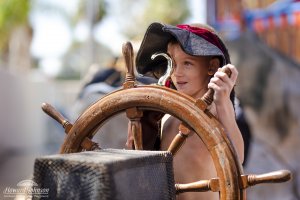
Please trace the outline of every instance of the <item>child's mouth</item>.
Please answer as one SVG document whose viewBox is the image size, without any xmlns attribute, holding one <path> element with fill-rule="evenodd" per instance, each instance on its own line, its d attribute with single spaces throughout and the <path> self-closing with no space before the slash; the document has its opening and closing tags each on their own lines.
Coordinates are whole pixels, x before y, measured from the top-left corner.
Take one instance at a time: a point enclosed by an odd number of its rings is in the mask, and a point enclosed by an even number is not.
<svg viewBox="0 0 300 200">
<path fill-rule="evenodd" d="M 186 85 L 188 83 L 186 82 L 177 82 L 177 86 L 180 87 L 182 87 Z"/>
</svg>

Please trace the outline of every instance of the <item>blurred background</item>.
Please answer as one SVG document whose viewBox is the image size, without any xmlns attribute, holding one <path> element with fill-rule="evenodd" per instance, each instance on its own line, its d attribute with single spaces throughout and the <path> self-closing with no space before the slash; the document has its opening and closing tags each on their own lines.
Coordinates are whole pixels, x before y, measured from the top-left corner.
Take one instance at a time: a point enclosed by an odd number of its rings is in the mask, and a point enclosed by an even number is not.
<svg viewBox="0 0 300 200">
<path fill-rule="evenodd" d="M 248 200 L 263 199 L 300 199 L 300 109 L 299 105 L 300 97 L 300 1 L 295 0 L 158 0 L 32 0 L 0 0 L 0 192 L 7 187 L 15 187 L 17 183 L 32 176 L 34 159 L 39 156 L 57 153 L 64 139 L 64 130 L 60 125 L 43 113 L 40 107 L 43 102 L 48 102 L 73 123 L 81 112 L 101 95 L 118 88 L 123 81 L 123 67 L 121 51 L 122 44 L 127 41 L 131 41 L 136 51 L 148 25 L 155 20 L 169 24 L 188 23 L 206 23 L 218 30 L 228 46 L 233 64 L 239 69 L 239 77 L 235 92 L 243 109 L 243 120 L 247 123 L 250 133 L 245 173 L 262 173 L 280 169 L 290 169 L 294 178 L 288 183 L 268 185 L 261 185 L 248 189 Z M 127 129 L 120 124 L 116 131 L 123 130 L 124 135 Z M 140 80 L 145 83 L 152 80 Z"/>
</svg>

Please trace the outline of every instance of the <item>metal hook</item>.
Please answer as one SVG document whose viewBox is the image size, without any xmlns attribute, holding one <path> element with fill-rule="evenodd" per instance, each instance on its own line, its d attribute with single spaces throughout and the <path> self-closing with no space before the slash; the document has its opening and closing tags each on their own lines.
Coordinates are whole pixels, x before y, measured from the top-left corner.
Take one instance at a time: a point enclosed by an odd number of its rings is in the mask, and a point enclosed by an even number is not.
<svg viewBox="0 0 300 200">
<path fill-rule="evenodd" d="M 158 81 L 158 85 L 164 86 L 166 82 L 169 78 L 170 77 L 173 70 L 173 65 L 172 58 L 166 53 L 156 53 L 152 55 L 151 58 L 153 60 L 158 56 L 162 56 L 167 59 L 168 63 L 166 72 L 165 73 L 162 77 L 160 77 Z"/>
</svg>

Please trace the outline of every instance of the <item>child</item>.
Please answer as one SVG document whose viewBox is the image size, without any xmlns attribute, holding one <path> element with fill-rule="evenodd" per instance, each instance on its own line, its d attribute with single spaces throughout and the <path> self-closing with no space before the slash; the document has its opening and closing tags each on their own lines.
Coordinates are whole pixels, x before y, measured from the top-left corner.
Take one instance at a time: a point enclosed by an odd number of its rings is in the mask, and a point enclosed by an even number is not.
<svg viewBox="0 0 300 200">
<path fill-rule="evenodd" d="M 243 163 L 244 151 L 244 145 L 242 136 L 236 122 L 233 103 L 234 95 L 234 87 L 238 74 L 236 68 L 230 64 L 230 60 L 228 52 L 224 44 L 216 34 L 213 29 L 207 26 L 197 24 L 191 25 L 180 25 L 174 26 L 157 23 L 152 23 L 147 30 L 137 55 L 136 62 L 138 73 L 152 75 L 158 78 L 164 70 L 166 66 L 164 59 L 159 59 L 151 60 L 151 55 L 157 52 L 167 52 L 173 60 L 173 70 L 171 77 L 172 86 L 177 90 L 191 96 L 196 99 L 201 98 L 209 88 L 215 89 L 213 104 L 209 107 L 210 112 L 215 115 L 223 126 L 237 153 L 240 162 Z M 184 145 L 178 152 L 174 158 L 174 165 L 175 181 L 178 183 L 187 183 L 210 178 L 216 177 L 216 173 L 213 162 L 209 152 L 203 143 L 196 134 L 192 134 L 187 139 Z M 179 120 L 172 116 L 165 115 L 163 118 L 164 123 L 161 123 L 160 150 L 166 150 L 175 136 L 178 132 Z M 178 199 L 219 199 L 217 193 L 208 192 L 204 193 L 185 193 L 177 196 Z M 229 67 L 232 73 L 231 78 L 219 70 L 223 66 Z M 147 118 L 153 126 L 153 120 L 149 119 L 149 115 L 147 112 L 142 121 L 142 125 L 147 124 Z M 143 128 L 143 136 L 149 138 L 149 122 L 147 128 Z M 145 143 L 149 142 L 154 145 L 154 140 L 144 141 Z"/>
</svg>

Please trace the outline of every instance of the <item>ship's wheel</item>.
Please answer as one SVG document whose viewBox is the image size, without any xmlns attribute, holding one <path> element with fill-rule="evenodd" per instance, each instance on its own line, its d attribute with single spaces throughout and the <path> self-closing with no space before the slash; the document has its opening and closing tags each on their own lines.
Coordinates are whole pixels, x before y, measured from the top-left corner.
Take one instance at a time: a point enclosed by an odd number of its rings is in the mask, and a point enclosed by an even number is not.
<svg viewBox="0 0 300 200">
<path fill-rule="evenodd" d="M 48 114 L 62 124 L 67 134 L 63 144 L 59 153 L 70 153 L 79 152 L 85 150 L 92 150 L 101 148 L 96 143 L 92 142 L 92 138 L 99 128 L 108 120 L 121 112 L 125 112 L 131 123 L 131 128 L 134 138 L 134 145 L 136 150 L 143 150 L 142 135 L 142 130 L 140 120 L 145 110 L 157 111 L 170 114 L 183 122 L 179 127 L 179 131 L 171 143 L 168 150 L 175 156 L 177 151 L 180 149 L 190 131 L 194 131 L 204 143 L 211 154 L 218 177 L 207 180 L 201 180 L 187 184 L 175 184 L 176 193 L 189 192 L 203 192 L 208 191 L 219 192 L 221 200 L 239 200 L 246 199 L 245 190 L 248 187 L 259 183 L 278 182 L 283 182 L 291 179 L 291 174 L 287 169 L 260 175 L 245 175 L 232 145 L 218 120 L 206 109 L 212 100 L 212 91 L 211 91 L 198 100 L 190 97 L 175 90 L 158 85 L 138 86 L 135 82 L 133 59 L 133 52 L 131 44 L 129 42 L 123 45 L 123 52 L 126 63 L 127 71 L 126 78 L 122 89 L 113 92 L 100 99 L 83 112 L 73 125 L 65 119 L 48 104 L 43 104 L 42 108 Z"/>
</svg>

